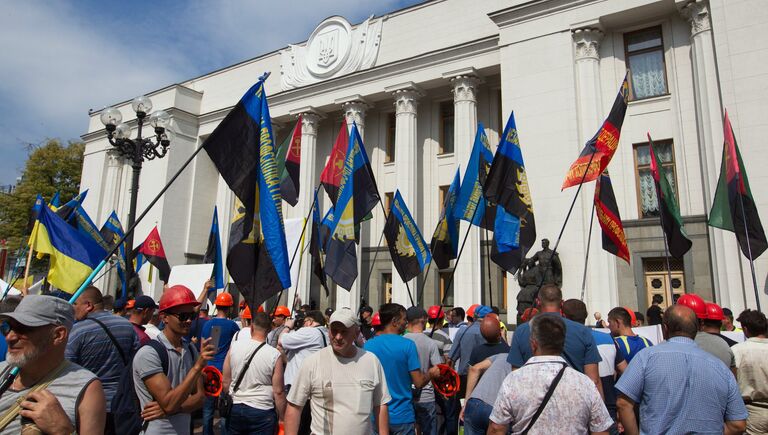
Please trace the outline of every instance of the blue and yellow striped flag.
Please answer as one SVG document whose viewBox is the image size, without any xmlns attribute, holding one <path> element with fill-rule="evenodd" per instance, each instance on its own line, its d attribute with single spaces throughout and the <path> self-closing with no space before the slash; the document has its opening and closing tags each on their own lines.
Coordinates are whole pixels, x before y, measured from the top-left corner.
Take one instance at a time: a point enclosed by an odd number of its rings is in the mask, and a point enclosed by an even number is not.
<svg viewBox="0 0 768 435">
<path fill-rule="evenodd" d="M 42 206 L 40 210 L 29 240 L 30 248 L 38 252 L 50 255 L 50 268 L 48 274 L 48 281 L 54 286 L 68 293 L 74 293 L 77 289 L 104 257 L 108 254 L 92 239 L 79 232 L 54 213 L 48 207 Z"/>
</svg>

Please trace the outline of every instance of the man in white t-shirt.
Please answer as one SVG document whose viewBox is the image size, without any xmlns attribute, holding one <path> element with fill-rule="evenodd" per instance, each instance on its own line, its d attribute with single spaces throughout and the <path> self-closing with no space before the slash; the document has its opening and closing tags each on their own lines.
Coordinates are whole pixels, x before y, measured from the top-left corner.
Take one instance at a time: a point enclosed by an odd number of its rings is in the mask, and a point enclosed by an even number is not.
<svg viewBox="0 0 768 435">
<path fill-rule="evenodd" d="M 309 399 L 312 417 L 311 429 L 314 434 L 333 433 L 350 435 L 371 433 L 371 414 L 374 418 L 373 423 L 379 434 L 388 435 L 388 415 L 387 404 L 390 400 L 383 369 L 377 357 L 373 354 L 354 346 L 354 341 L 359 333 L 359 320 L 349 308 L 342 308 L 333 313 L 330 319 L 330 345 L 306 358 L 293 382 L 288 398 L 285 421 L 285 435 L 297 435 L 303 406 Z"/>
<path fill-rule="evenodd" d="M 230 416 L 227 420 L 227 430 L 229 434 L 274 433 L 279 420 L 283 421 L 286 404 L 283 379 L 284 363 L 278 350 L 265 344 L 271 321 L 267 314 L 260 312 L 253 317 L 250 329 L 250 340 L 233 340 L 223 366 L 223 387 L 231 395 L 233 404 Z M 244 334 L 249 330 L 240 330 Z"/>
</svg>

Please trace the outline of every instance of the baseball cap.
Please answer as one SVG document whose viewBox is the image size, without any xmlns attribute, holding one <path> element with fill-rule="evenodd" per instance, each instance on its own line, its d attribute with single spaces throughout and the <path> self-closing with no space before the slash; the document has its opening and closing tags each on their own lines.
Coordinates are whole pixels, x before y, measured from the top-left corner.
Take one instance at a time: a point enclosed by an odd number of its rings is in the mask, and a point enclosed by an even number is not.
<svg viewBox="0 0 768 435">
<path fill-rule="evenodd" d="M 348 328 L 354 325 L 359 325 L 359 320 L 349 308 L 342 308 L 335 311 L 331 316 L 329 320 L 329 325 L 335 322 L 339 322 L 343 324 Z"/>
<path fill-rule="evenodd" d="M 423 318 L 427 318 L 427 312 L 423 308 L 415 306 L 410 306 L 406 311 L 406 320 L 409 322 L 419 319 Z"/>
<path fill-rule="evenodd" d="M 0 320 L 10 318 L 25 326 L 34 327 L 38 327 L 48 325 L 61 325 L 70 330 L 74 321 L 74 311 L 72 305 L 61 299 L 53 296 L 45 295 L 30 295 L 23 298 L 15 310 L 16 311 L 0 314 Z"/>
<path fill-rule="evenodd" d="M 118 310 L 124 309 L 125 308 L 127 303 L 127 299 L 123 298 L 120 298 L 114 301 L 113 307 Z"/>
<path fill-rule="evenodd" d="M 136 297 L 134 304 L 134 308 L 139 309 L 150 309 L 148 308 L 156 309 L 159 307 L 151 297 L 144 295 L 140 296 Z"/>
<path fill-rule="evenodd" d="M 492 313 L 492 309 L 489 307 L 484 305 L 480 305 L 475 309 L 473 318 L 476 319 L 480 319 L 491 313 Z"/>
</svg>

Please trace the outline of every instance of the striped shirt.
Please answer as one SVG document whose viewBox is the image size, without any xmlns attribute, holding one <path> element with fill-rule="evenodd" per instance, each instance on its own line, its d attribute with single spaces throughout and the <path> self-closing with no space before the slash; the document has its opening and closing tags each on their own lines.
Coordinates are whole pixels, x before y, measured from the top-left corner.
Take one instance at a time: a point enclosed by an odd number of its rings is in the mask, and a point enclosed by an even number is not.
<svg viewBox="0 0 768 435">
<path fill-rule="evenodd" d="M 77 322 L 70 332 L 65 357 L 71 361 L 94 373 L 101 380 L 106 398 L 106 408 L 109 413 L 112 399 L 116 391 L 120 376 L 125 369 L 126 365 L 117 349 L 102 327 L 96 322 L 88 319 L 95 318 L 102 322 L 109 330 L 118 342 L 129 363 L 140 345 L 132 324 L 126 319 L 109 313 L 105 311 L 91 312 L 86 319 Z"/>
</svg>

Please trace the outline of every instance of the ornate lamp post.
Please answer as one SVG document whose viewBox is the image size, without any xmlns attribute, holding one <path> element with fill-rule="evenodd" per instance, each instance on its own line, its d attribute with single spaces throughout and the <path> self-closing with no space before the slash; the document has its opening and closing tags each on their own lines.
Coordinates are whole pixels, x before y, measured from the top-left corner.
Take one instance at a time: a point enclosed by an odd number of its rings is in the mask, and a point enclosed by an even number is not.
<svg viewBox="0 0 768 435">
<path fill-rule="evenodd" d="M 131 227 L 135 223 L 140 173 L 144 160 L 150 160 L 162 158 L 166 155 L 174 134 L 166 128 L 170 120 L 170 116 L 166 111 L 158 110 L 148 115 L 152 108 L 152 101 L 147 96 L 139 96 L 132 101 L 132 108 L 135 113 L 138 125 L 136 138 L 130 139 L 132 127 L 122 121 L 122 115 L 120 111 L 112 107 L 103 110 L 100 117 L 101 122 L 105 125 L 109 142 L 120 155 L 131 161 L 132 171 L 132 181 L 129 216 L 126 229 Z M 133 232 L 125 239 L 126 259 L 128 265 L 132 265 Z M 142 129 L 147 121 L 154 130 L 154 137 L 142 138 Z M 136 290 L 132 285 L 132 268 L 128 267 L 126 274 L 126 281 L 129 285 L 129 289 Z"/>
</svg>

